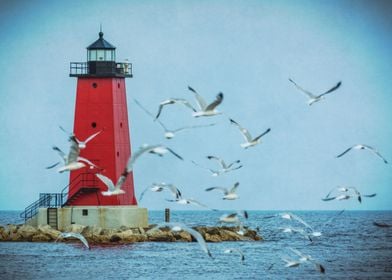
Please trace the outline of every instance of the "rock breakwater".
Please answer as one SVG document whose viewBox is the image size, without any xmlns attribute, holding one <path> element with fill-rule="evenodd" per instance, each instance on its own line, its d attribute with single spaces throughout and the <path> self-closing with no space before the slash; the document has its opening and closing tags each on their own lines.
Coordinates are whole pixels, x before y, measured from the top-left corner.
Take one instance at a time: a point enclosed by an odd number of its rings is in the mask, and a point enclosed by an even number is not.
<svg viewBox="0 0 392 280">
<path fill-rule="evenodd" d="M 146 242 L 190 242 L 195 241 L 189 233 L 184 231 L 175 232 L 171 231 L 167 228 L 162 228 L 158 230 L 148 231 L 155 225 L 152 225 L 147 228 L 137 228 L 121 227 L 118 229 L 110 229 L 93 226 L 86 226 L 74 224 L 67 227 L 63 232 L 72 232 L 81 234 L 92 244 L 102 244 Z M 0 226 L 0 241 L 23 242 L 52 242 L 56 240 L 61 233 L 61 231 L 54 229 L 48 225 L 35 227 L 28 225 L 14 225 L 10 224 L 5 226 Z M 247 228 L 244 234 L 238 233 L 239 227 L 231 227 L 195 226 L 194 229 L 200 233 L 207 242 L 240 241 L 255 241 L 262 240 L 262 237 L 258 235 L 257 231 Z M 71 239 L 64 240 L 60 238 L 59 241 L 72 242 Z"/>
</svg>

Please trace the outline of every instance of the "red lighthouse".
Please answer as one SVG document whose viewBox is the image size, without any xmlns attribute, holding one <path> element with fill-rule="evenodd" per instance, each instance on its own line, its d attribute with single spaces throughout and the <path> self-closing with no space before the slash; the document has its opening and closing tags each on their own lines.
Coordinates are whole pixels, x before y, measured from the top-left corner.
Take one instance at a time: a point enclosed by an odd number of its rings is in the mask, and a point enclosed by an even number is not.
<svg viewBox="0 0 392 280">
<path fill-rule="evenodd" d="M 97 168 L 87 167 L 71 172 L 66 206 L 128 206 L 137 204 L 135 197 L 133 177 L 132 172 L 128 177 L 122 188 L 126 194 L 110 196 L 104 196 L 100 193 L 108 189 L 94 174 L 98 172 L 110 178 L 115 183 L 123 170 L 131 153 L 126 94 L 125 78 L 132 78 L 132 64 L 125 62 L 116 62 L 115 47 L 104 39 L 101 31 L 98 39 L 87 48 L 87 62 L 70 62 L 70 77 L 77 77 L 77 83 L 74 126 L 74 133 L 78 139 L 85 139 L 95 133 L 100 132 L 97 136 L 87 143 L 86 147 L 81 149 L 80 156 L 89 160 L 95 164 Z"/>
</svg>

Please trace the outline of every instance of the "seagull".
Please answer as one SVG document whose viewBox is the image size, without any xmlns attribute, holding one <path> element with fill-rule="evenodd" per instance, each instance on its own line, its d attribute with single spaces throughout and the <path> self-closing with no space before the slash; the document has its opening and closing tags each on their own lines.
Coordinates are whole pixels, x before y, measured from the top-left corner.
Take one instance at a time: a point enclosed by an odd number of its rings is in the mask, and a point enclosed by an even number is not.
<svg viewBox="0 0 392 280">
<path fill-rule="evenodd" d="M 55 241 L 56 242 L 57 242 L 59 238 L 74 238 L 78 239 L 89 249 L 90 249 L 89 245 L 85 237 L 79 233 L 69 232 L 63 232 L 62 234 L 61 232 Z"/>
<path fill-rule="evenodd" d="M 125 181 L 128 175 L 132 170 L 132 155 L 128 160 L 127 164 L 117 181 L 115 185 L 114 184 L 112 180 L 106 176 L 102 174 L 98 173 L 94 174 L 108 187 L 107 191 L 100 192 L 105 196 L 109 196 L 116 195 L 125 194 L 125 191 L 121 189 L 121 188 Z"/>
<path fill-rule="evenodd" d="M 166 139 L 170 139 L 174 138 L 176 133 L 181 131 L 189 129 L 207 127 L 214 126 L 215 124 L 200 125 L 186 126 L 178 128 L 173 130 L 169 130 L 161 121 L 157 119 L 158 124 L 163 128 L 164 132 L 164 136 Z M 134 102 L 147 114 L 153 118 L 156 118 L 146 109 L 135 99 L 134 98 Z"/>
<path fill-rule="evenodd" d="M 60 167 L 57 171 L 60 173 L 62 173 L 66 171 L 71 171 L 76 170 L 82 168 L 86 166 L 85 162 L 86 163 L 91 166 L 89 168 L 98 167 L 90 161 L 85 158 L 79 156 L 80 152 L 80 150 L 76 137 L 72 136 L 71 135 L 70 140 L 71 144 L 69 153 L 67 155 L 59 148 L 55 146 L 52 147 L 53 150 L 57 152 L 64 162 L 64 166 Z M 61 162 L 58 162 L 50 166 L 46 167 L 46 169 L 50 169 L 58 165 Z"/>
<path fill-rule="evenodd" d="M 175 202 L 182 205 L 186 205 L 191 204 L 208 209 L 214 211 L 218 211 L 217 209 L 213 209 L 202 203 L 192 198 L 184 198 L 180 195 L 175 199 L 166 199 L 166 201 L 171 202 Z"/>
<path fill-rule="evenodd" d="M 104 130 L 101 130 L 89 136 L 86 140 L 82 141 L 77 138 L 76 137 L 74 133 L 71 133 L 67 131 L 61 126 L 58 127 L 67 134 L 68 134 L 70 138 L 70 140 L 73 136 L 77 142 L 80 149 L 82 149 L 86 148 L 87 143 L 90 141 L 103 131 Z"/>
<path fill-rule="evenodd" d="M 241 216 L 245 218 L 246 219 L 248 219 L 249 216 L 247 211 L 243 210 L 242 211 L 238 211 L 230 214 L 225 214 L 223 215 L 219 218 L 219 222 L 230 223 L 234 223 L 238 224 L 240 221 L 239 216 Z"/>
<path fill-rule="evenodd" d="M 376 150 L 372 147 L 368 145 L 362 144 L 357 144 L 347 149 L 343 152 L 335 157 L 337 157 L 337 158 L 341 157 L 351 150 L 353 149 L 360 150 L 368 150 L 370 151 L 384 161 L 385 164 L 388 164 L 388 161 Z"/>
<path fill-rule="evenodd" d="M 225 249 L 224 252 L 226 254 L 237 252 L 240 255 L 241 259 L 241 263 L 244 263 L 245 259 L 245 257 L 243 253 L 240 249 L 236 248 L 227 248 L 229 249 Z"/>
<path fill-rule="evenodd" d="M 234 200 L 240 197 L 236 194 L 236 191 L 239 185 L 239 182 L 236 182 L 232 188 L 230 190 L 226 188 L 220 187 L 212 187 L 205 189 L 205 191 L 218 190 L 222 191 L 224 193 L 223 200 Z"/>
<path fill-rule="evenodd" d="M 313 232 L 314 232 L 313 228 L 308 224 L 301 218 L 300 217 L 293 214 L 294 213 L 286 212 L 282 212 L 284 213 L 280 213 L 268 216 L 262 217 L 265 219 L 276 217 L 280 217 L 284 219 L 293 220 L 294 220 L 300 223 Z"/>
<path fill-rule="evenodd" d="M 301 264 L 300 263 L 299 261 L 291 260 L 286 257 L 282 257 L 281 259 L 286 263 L 285 267 L 297 267 Z"/>
<path fill-rule="evenodd" d="M 308 105 L 312 105 L 312 104 L 321 100 L 324 99 L 324 96 L 338 89 L 341 85 L 342 84 L 340 80 L 334 87 L 333 87 L 327 91 L 319 95 L 315 95 L 312 93 L 306 90 L 301 87 L 291 79 L 289 77 L 289 81 L 294 84 L 296 88 L 302 92 L 309 98 L 308 103 Z"/>
<path fill-rule="evenodd" d="M 315 261 L 310 255 L 306 255 L 301 252 L 298 250 L 293 248 L 289 248 L 289 249 L 300 257 L 299 262 L 303 263 L 304 262 L 311 262 L 315 264 L 317 269 L 319 272 L 324 274 L 325 272 L 325 268 L 320 264 Z"/>
<path fill-rule="evenodd" d="M 164 106 L 174 104 L 180 104 L 184 105 L 189 108 L 193 111 L 196 112 L 196 110 L 186 99 L 176 98 L 172 98 L 165 100 L 160 103 L 159 106 L 158 111 L 155 117 L 155 119 L 156 121 L 159 117 L 161 113 Z"/>
<path fill-rule="evenodd" d="M 147 190 L 150 190 L 154 192 L 160 192 L 166 189 L 167 190 L 169 190 L 176 199 L 179 199 L 181 197 L 181 193 L 179 189 L 172 184 L 160 183 L 153 183 L 152 186 L 147 187 L 141 194 L 139 199 L 139 203 L 141 201 L 144 195 Z"/>
<path fill-rule="evenodd" d="M 229 164 L 226 164 L 222 159 L 215 156 L 207 156 L 208 159 L 212 160 L 217 160 L 219 164 L 221 167 L 221 169 L 216 170 L 208 168 L 205 167 L 200 165 L 194 161 L 191 162 L 194 164 L 202 168 L 209 170 L 214 177 L 219 176 L 225 173 L 239 169 L 243 167 L 242 165 L 234 166 L 233 168 L 233 165 L 241 163 L 240 162 L 240 160 L 237 160 Z"/>
<path fill-rule="evenodd" d="M 125 194 L 125 191 L 121 189 L 122 186 L 125 181 L 127 176 L 128 176 L 129 173 L 126 168 L 123 173 L 122 173 L 117 181 L 116 186 L 111 179 L 104 175 L 98 173 L 94 174 L 108 187 L 108 190 L 106 191 L 101 191 L 102 195 L 106 196 L 110 196 L 115 195 Z"/>
<path fill-rule="evenodd" d="M 359 192 L 356 187 L 337 187 L 333 189 L 326 195 L 326 197 L 321 199 L 324 201 L 339 200 L 347 200 L 353 197 L 357 197 L 357 198 L 360 204 L 362 201 L 362 197 L 375 197 L 376 195 L 376 193 L 364 195 Z M 330 196 L 335 190 L 341 193 L 333 197 Z M 351 191 L 355 194 L 351 195 L 348 193 Z"/>
<path fill-rule="evenodd" d="M 301 235 L 307 239 L 311 242 L 313 241 L 310 235 L 305 229 L 301 228 L 299 228 L 289 227 L 291 226 L 287 227 L 281 228 L 282 232 L 287 233 L 297 233 Z"/>
<path fill-rule="evenodd" d="M 231 124 L 233 124 L 237 126 L 242 134 L 246 142 L 239 145 L 245 149 L 256 145 L 260 143 L 261 143 L 261 137 L 262 137 L 268 133 L 270 132 L 271 128 L 269 128 L 264 132 L 258 136 L 254 138 L 252 138 L 252 137 L 248 130 L 244 128 L 235 121 L 232 119 L 230 119 Z"/>
<path fill-rule="evenodd" d="M 169 152 L 181 160 L 183 160 L 183 158 L 171 149 L 165 146 L 161 145 L 152 145 L 144 144 L 134 153 L 130 159 L 129 166 L 130 170 L 132 170 L 134 165 L 136 161 L 142 154 L 147 153 L 155 154 L 159 156 L 163 156 L 165 154 Z"/>
<path fill-rule="evenodd" d="M 201 95 L 196 92 L 192 87 L 188 86 L 188 89 L 194 93 L 198 107 L 199 107 L 199 111 L 195 111 L 192 115 L 195 117 L 208 116 L 212 116 L 220 114 L 222 114 L 216 110 L 216 107 L 222 103 L 224 97 L 222 92 L 221 92 L 217 95 L 215 100 L 211 103 L 207 105 L 206 101 L 205 101 Z"/>
<path fill-rule="evenodd" d="M 182 230 L 188 232 L 199 244 L 201 248 L 208 256 L 212 258 L 212 255 L 208 248 L 206 243 L 202 235 L 197 231 L 183 224 L 179 223 L 161 223 L 149 230 L 148 232 L 155 231 L 163 227 L 168 227 L 172 230 L 170 231 L 175 231 L 177 232 Z"/>
</svg>

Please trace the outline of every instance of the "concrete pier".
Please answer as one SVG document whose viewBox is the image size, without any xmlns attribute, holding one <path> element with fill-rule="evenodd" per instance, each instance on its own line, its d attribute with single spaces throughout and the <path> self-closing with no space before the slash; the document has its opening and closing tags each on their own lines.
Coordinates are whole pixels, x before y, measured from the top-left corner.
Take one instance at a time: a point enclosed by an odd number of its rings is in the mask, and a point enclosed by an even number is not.
<svg viewBox="0 0 392 280">
<path fill-rule="evenodd" d="M 26 222 L 26 224 L 37 227 L 38 226 L 49 225 L 53 228 L 57 229 L 61 231 L 65 230 L 69 225 L 76 224 L 87 226 L 97 226 L 103 228 L 116 229 L 122 226 L 135 228 L 144 227 L 148 227 L 148 212 L 146 208 L 140 208 L 136 206 L 72 206 L 74 207 L 52 208 L 40 208 L 37 215 L 32 219 Z"/>
</svg>

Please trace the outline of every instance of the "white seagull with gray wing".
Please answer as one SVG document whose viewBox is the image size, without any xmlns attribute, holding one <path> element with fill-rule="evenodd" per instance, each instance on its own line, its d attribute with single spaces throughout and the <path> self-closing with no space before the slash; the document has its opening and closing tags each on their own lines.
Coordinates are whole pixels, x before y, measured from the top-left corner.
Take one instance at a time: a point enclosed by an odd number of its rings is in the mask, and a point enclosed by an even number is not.
<svg viewBox="0 0 392 280">
<path fill-rule="evenodd" d="M 350 151 L 353 150 L 367 150 L 371 152 L 375 155 L 381 159 L 382 159 L 385 164 L 388 164 L 388 162 L 377 150 L 372 147 L 368 145 L 362 144 L 358 144 L 351 147 L 350 147 L 340 154 L 335 157 L 339 158 L 341 157 Z"/>
<path fill-rule="evenodd" d="M 342 84 L 340 80 L 335 86 L 323 93 L 319 95 L 316 95 L 306 90 L 301 87 L 291 79 L 289 79 L 290 82 L 294 84 L 296 88 L 306 95 L 309 99 L 308 101 L 308 105 L 312 105 L 312 104 L 321 100 L 325 98 L 325 95 L 329 94 L 338 89 L 341 85 Z"/>
<path fill-rule="evenodd" d="M 188 89 L 194 93 L 197 105 L 198 105 L 199 111 L 194 112 L 193 115 L 194 117 L 209 116 L 214 116 L 222 113 L 216 110 L 216 107 L 222 103 L 223 99 L 224 96 L 222 92 L 221 92 L 217 95 L 215 100 L 211 103 L 207 104 L 203 97 L 195 90 L 192 87 L 188 86 Z"/>
<path fill-rule="evenodd" d="M 231 124 L 233 124 L 237 126 L 244 138 L 246 142 L 239 145 L 243 148 L 246 149 L 250 147 L 254 146 L 260 143 L 261 143 L 261 137 L 262 137 L 268 133 L 269 133 L 271 129 L 269 127 L 266 131 L 254 138 L 251 135 L 247 129 L 242 127 L 241 125 L 232 119 L 230 119 Z"/>
</svg>

